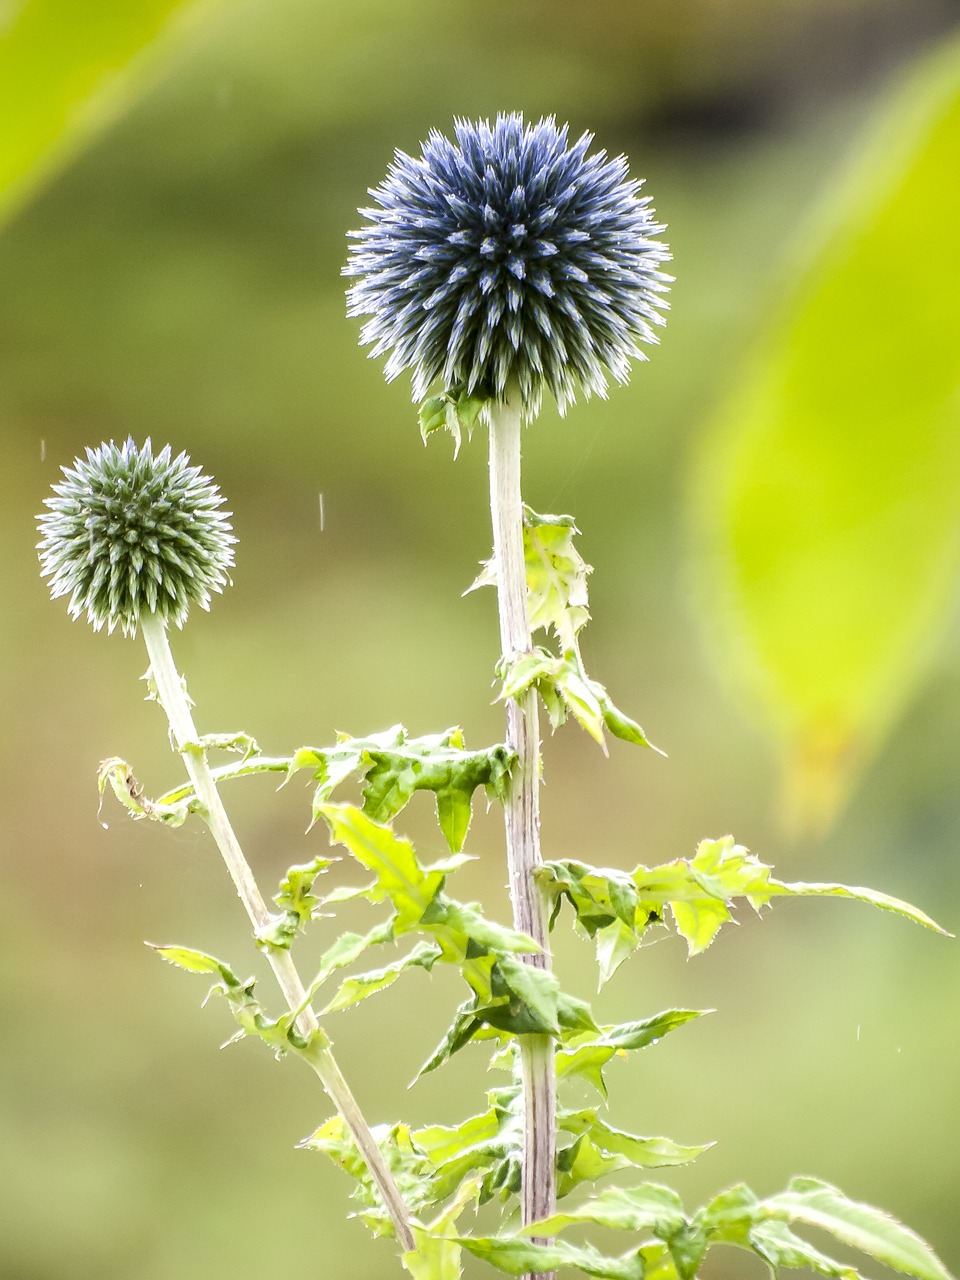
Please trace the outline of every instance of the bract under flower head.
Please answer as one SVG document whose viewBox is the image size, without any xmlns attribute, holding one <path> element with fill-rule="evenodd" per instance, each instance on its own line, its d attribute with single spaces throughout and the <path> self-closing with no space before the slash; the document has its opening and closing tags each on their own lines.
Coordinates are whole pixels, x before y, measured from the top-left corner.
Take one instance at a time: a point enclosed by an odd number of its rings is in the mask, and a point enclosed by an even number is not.
<svg viewBox="0 0 960 1280">
<path fill-rule="evenodd" d="M 495 123 L 455 121 L 455 143 L 433 130 L 418 160 L 398 151 L 384 183 L 370 192 L 380 207 L 361 210 L 370 224 L 355 232 L 345 275 L 359 278 L 348 290 L 348 314 L 368 317 L 360 341 L 373 345 L 372 357 L 389 353 L 385 371 L 389 381 L 405 369 L 413 370 L 413 399 L 421 401 L 434 381 L 481 398 L 503 400 L 517 388 L 527 417 L 535 416 L 546 385 L 563 411 L 578 392 L 605 394 L 608 375 L 625 382 L 631 360 L 644 358 L 638 344 L 657 342 L 653 326 L 663 324 L 664 297 L 670 278 L 659 269 L 670 256 L 647 198 L 639 196 L 641 182 L 629 179 L 625 158 L 587 153 L 593 135 L 585 134 L 569 146 L 566 126 L 558 127 L 552 117 L 527 126 L 519 114 L 499 115 Z"/>
<path fill-rule="evenodd" d="M 50 509 L 39 517 L 41 573 L 48 578 L 53 599 L 70 594 L 68 609 L 74 619 L 84 611 L 95 629 L 120 627 L 126 636 L 134 634 L 143 612 L 183 625 L 192 601 L 207 610 L 212 592 L 222 590 L 233 561 L 233 538 L 219 489 L 182 453 L 173 459 L 168 445 L 154 457 L 149 438 L 140 450 L 130 438 L 121 446 L 105 443 L 62 471 L 65 477 L 45 504 Z"/>
</svg>

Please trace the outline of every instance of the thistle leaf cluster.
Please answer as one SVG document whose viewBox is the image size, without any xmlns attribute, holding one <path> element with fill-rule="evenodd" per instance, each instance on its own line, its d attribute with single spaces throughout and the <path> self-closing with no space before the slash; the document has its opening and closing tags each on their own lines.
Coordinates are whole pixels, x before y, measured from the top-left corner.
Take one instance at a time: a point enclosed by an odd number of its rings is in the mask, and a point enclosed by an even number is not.
<svg viewBox="0 0 960 1280">
<path fill-rule="evenodd" d="M 548 966 L 547 923 L 536 938 L 455 897 L 451 881 L 464 863 L 476 791 L 510 812 L 518 785 L 539 777 L 539 761 L 504 743 L 468 749 L 458 728 L 416 737 L 400 727 L 271 756 L 247 732 L 197 734 L 166 644 L 166 622 L 182 625 L 191 602 L 205 607 L 225 582 L 234 543 L 217 488 L 182 453 L 105 443 L 67 469 L 40 519 L 42 572 L 73 615 L 130 635 L 143 622 L 158 697 L 171 720 L 188 778 L 151 800 L 127 763 L 113 756 L 98 775 L 133 816 L 176 826 L 197 817 L 210 825 L 254 925 L 253 942 L 280 980 L 287 1006 L 271 1014 L 252 977 L 197 948 L 172 943 L 154 947 L 163 960 L 212 981 L 237 1026 L 229 1041 L 252 1039 L 312 1066 L 337 1108 L 301 1144 L 331 1157 L 352 1180 L 361 1216 L 375 1234 L 395 1237 L 412 1280 L 458 1280 L 467 1252 L 512 1277 L 569 1269 L 600 1280 L 695 1280 L 708 1249 L 720 1243 L 750 1251 L 771 1269 L 805 1268 L 836 1280 L 861 1280 L 858 1268 L 816 1247 L 800 1233 L 809 1227 L 916 1280 L 950 1280 L 935 1253 L 906 1226 L 814 1178 L 794 1178 L 781 1193 L 763 1197 L 738 1184 L 689 1213 L 672 1188 L 648 1180 L 649 1171 L 693 1162 L 713 1144 L 621 1130 L 607 1118 L 608 1094 L 622 1060 L 699 1021 L 708 1009 L 638 1009 L 629 1021 L 610 1025 Z M 445 427 L 458 439 L 482 421 L 496 429 L 490 401 L 508 402 L 519 440 L 519 410 L 533 418 L 546 388 L 564 409 L 577 394 L 604 394 L 608 374 L 621 381 L 662 318 L 666 252 L 647 200 L 621 160 L 589 154 L 589 134 L 572 143 L 551 117 L 531 126 L 513 115 L 456 125 L 454 142 L 432 133 L 418 161 L 399 153 L 351 250 L 349 309 L 369 318 L 361 338 L 387 360 L 388 378 L 410 368 L 418 401 L 440 383 L 420 413 L 424 435 Z M 766 864 L 728 836 L 701 841 L 693 855 L 627 871 L 570 857 L 531 861 L 530 885 L 551 931 L 566 911 L 595 951 L 601 986 L 659 930 L 683 940 L 691 957 L 705 952 L 743 905 L 759 913 L 780 897 L 835 897 L 861 901 L 943 933 L 925 913 L 886 894 L 840 884 L 779 881 Z M 479 1050 L 502 1077 L 479 1111 L 456 1123 L 367 1125 L 334 1061 L 314 1004 L 326 1020 L 400 984 L 426 983 L 438 964 L 459 972 L 464 996 L 414 1079 Z M 589 618 L 588 575 L 572 517 L 524 511 L 517 496 L 512 560 L 537 642 L 500 660 L 501 698 L 535 726 L 538 697 L 555 729 L 572 717 L 603 747 L 606 735 L 649 747 L 645 733 L 584 670 L 579 638 Z M 305 773 L 311 786 L 310 831 L 318 824 L 360 873 L 360 882 L 325 887 L 334 858 L 315 851 L 281 875 L 270 911 L 258 891 L 223 808 L 218 788 L 266 772 L 285 783 Z M 530 1044 L 543 1053 L 559 1096 L 553 1135 L 541 1144 L 551 1188 L 546 1215 L 528 1211 Z M 432 796 L 447 854 L 424 857 L 396 824 L 423 792 Z M 291 956 L 306 931 L 325 938 L 310 981 L 302 984 Z M 364 902 L 375 914 L 365 933 L 338 930 L 338 908 Z M 486 564 L 475 584 L 497 586 L 503 556 Z M 583 1232 L 622 1233 L 624 1249 L 583 1239 Z M 236 757 L 211 768 L 207 757 L 218 751 Z M 482 1232 L 469 1215 L 486 1205 Z"/>
</svg>

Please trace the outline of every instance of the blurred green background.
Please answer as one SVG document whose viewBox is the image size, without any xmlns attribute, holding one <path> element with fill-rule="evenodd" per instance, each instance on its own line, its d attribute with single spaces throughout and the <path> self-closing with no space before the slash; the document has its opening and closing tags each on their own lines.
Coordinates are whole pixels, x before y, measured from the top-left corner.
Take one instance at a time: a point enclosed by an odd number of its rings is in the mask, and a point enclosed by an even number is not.
<svg viewBox="0 0 960 1280">
<path fill-rule="evenodd" d="M 525 438 L 525 496 L 537 510 L 573 512 L 593 574 L 586 665 L 669 754 L 667 761 L 615 742 L 608 761 L 572 726 L 545 743 L 544 852 L 622 866 L 690 853 L 699 837 L 732 831 L 788 879 L 841 879 L 898 893 L 959 928 L 960 670 L 956 658 L 957 233 L 960 150 L 946 125 L 924 185 L 903 157 L 932 131 L 896 102 L 948 101 L 955 5 L 947 0 L 695 0 L 418 3 L 227 0 L 184 22 L 187 4 L 7 4 L 0 7 L 0 170 L 10 215 L 0 235 L 0 519 L 6 588 L 1 616 L 4 838 L 0 872 L 0 1276 L 10 1280 L 162 1280 L 291 1274 L 371 1279 L 396 1273 L 388 1249 L 345 1218 L 347 1181 L 320 1158 L 293 1148 L 327 1113 L 311 1076 L 249 1044 L 219 1052 L 231 1028 L 223 1008 L 198 1009 L 202 988 L 150 956 L 140 939 L 203 947 L 244 970 L 252 964 L 242 914 L 203 830 L 137 827 L 108 799 L 98 820 L 94 772 L 101 757 L 121 754 L 153 792 L 179 779 L 157 708 L 142 701 L 142 646 L 71 624 L 37 577 L 33 519 L 60 466 L 100 439 L 148 436 L 184 449 L 222 484 L 240 537 L 234 587 L 174 641 L 205 731 L 247 729 L 273 752 L 402 721 L 417 734 L 460 723 L 475 744 L 501 737 L 501 711 L 489 704 L 497 633 L 492 592 L 459 597 L 489 549 L 484 442 L 478 435 L 454 464 L 447 439 L 422 448 L 406 386 L 386 387 L 343 314 L 344 237 L 397 146 L 409 150 L 456 114 L 553 113 L 630 159 L 668 225 L 677 281 L 662 346 L 609 401 L 545 414 Z M 907 1220 L 959 1268 L 960 960 L 956 945 L 852 904 L 783 904 L 763 923 L 751 917 L 694 963 L 669 940 L 628 963 L 598 1001 L 608 1020 L 643 1016 L 672 1004 L 720 1011 L 610 1074 L 613 1123 L 718 1147 L 668 1179 L 692 1202 L 737 1179 L 771 1192 L 796 1171 L 819 1175 Z M 470 1051 L 408 1093 L 406 1087 L 460 995 L 451 979 L 419 974 L 331 1026 L 344 1068 L 373 1119 L 452 1120 L 478 1108 L 491 1081 Z M 252 780 L 227 797 L 264 887 L 326 842 L 320 831 L 304 838 L 308 793 Z M 477 816 L 460 890 L 506 910 L 497 813 Z M 804 331 L 850 263 L 849 245 L 864 247 L 872 290 L 847 289 L 874 328 Z M 753 468 L 789 479 L 795 508 L 816 507 L 814 571 L 784 572 L 803 539 L 778 535 L 779 489 L 760 502 Z M 770 370 L 800 348 L 812 356 L 793 378 L 845 408 L 817 447 L 793 392 L 769 392 Z M 834 558 L 835 512 L 856 517 L 863 574 L 878 587 L 848 635 L 827 602 L 851 596 L 850 561 Z M 897 385 L 856 416 L 858 352 L 879 350 Z M 588 996 L 593 962 L 564 928 L 556 944 L 566 983 Z M 857 211 L 858 193 L 906 172 L 899 200 Z M 810 504 L 818 470 L 841 459 L 833 504 Z M 892 618 L 904 623 L 861 688 L 856 679 Z M 739 1254 L 708 1263 L 712 1276 L 761 1275 Z M 426 800 L 408 823 L 428 850 L 438 846 Z M 887 543 L 925 555 L 883 577 Z M 880 118 L 894 121 L 857 170 L 848 168 Z M 756 582 L 795 583 L 772 613 Z M 892 534 L 880 517 L 913 495 Z M 796 642 L 781 662 L 770 632 Z"/>
</svg>

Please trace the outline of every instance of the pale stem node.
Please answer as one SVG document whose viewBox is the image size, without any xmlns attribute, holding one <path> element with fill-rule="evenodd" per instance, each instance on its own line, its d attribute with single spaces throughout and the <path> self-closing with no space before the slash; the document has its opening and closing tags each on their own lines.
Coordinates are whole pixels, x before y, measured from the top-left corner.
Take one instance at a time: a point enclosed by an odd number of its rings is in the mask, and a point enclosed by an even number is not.
<svg viewBox="0 0 960 1280">
<path fill-rule="evenodd" d="M 244 855 L 217 790 L 190 711 L 190 703 L 174 663 L 165 622 L 154 614 L 141 617 L 141 629 L 148 651 L 157 697 L 168 719 L 175 746 L 182 757 L 209 826 L 257 937 L 262 936 L 272 919 Z M 408 1211 L 381 1152 L 336 1061 L 327 1038 L 321 1033 L 316 1050 L 306 1055 L 323 1086 L 350 1131 L 394 1225 L 398 1242 L 405 1253 L 416 1248 Z M 296 1028 L 306 1040 L 321 1030 L 289 951 L 265 947 L 265 954 L 291 1011 L 298 1011 Z"/>
<path fill-rule="evenodd" d="M 543 950 L 525 960 L 539 967 L 550 968 L 545 902 L 532 874 L 541 863 L 539 826 L 540 749 L 537 695 L 533 689 L 507 703 L 507 744 L 517 755 L 517 767 L 504 811 L 509 882 L 515 927 L 530 935 Z M 520 481 L 521 415 L 518 401 L 490 405 L 490 490 L 502 657 L 507 663 L 532 650 L 527 598 Z M 551 1216 L 555 1210 L 555 1133 L 556 1087 L 554 1046 L 551 1037 L 527 1035 L 520 1038 L 522 1082 L 525 1119 L 522 1184 L 522 1208 L 524 1225 Z"/>
</svg>

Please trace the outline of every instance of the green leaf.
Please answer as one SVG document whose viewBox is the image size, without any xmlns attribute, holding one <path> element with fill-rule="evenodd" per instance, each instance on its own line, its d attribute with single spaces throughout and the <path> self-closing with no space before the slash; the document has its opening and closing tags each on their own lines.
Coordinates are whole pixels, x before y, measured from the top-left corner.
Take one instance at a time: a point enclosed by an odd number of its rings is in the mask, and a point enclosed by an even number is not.
<svg viewBox="0 0 960 1280">
<path fill-rule="evenodd" d="M 523 513 L 523 534 L 528 610 L 531 630 L 553 630 L 563 650 L 575 649 L 578 633 L 589 619 L 587 591 L 587 576 L 592 570 L 573 545 L 573 538 L 578 532 L 573 517 L 565 515 L 539 515 L 524 504 Z M 484 563 L 480 574 L 468 591 L 484 586 L 496 586 L 496 566 L 493 560 Z"/>
<path fill-rule="evenodd" d="M 515 1238 L 486 1238 L 458 1237 L 459 1243 L 474 1255 L 512 1276 L 552 1271 L 563 1268 L 578 1268 L 584 1275 L 611 1280 L 644 1280 L 643 1261 L 635 1251 L 618 1258 L 605 1257 L 590 1246 L 575 1246 L 563 1241 L 542 1245 Z"/>
<path fill-rule="evenodd" d="M 832 1259 L 793 1233 L 787 1225 L 777 1220 L 757 1224 L 750 1229 L 748 1240 L 750 1246 L 770 1267 L 775 1276 L 781 1268 L 807 1268 L 823 1275 L 841 1280 L 861 1280 L 860 1274 L 855 1268 Z"/>
<path fill-rule="evenodd" d="M 923 60 L 891 97 L 846 175 L 826 175 L 823 225 L 805 231 L 801 270 L 786 304 L 763 326 L 760 346 L 719 413 L 701 452 L 691 498 L 700 537 L 699 618 L 709 652 L 724 680 L 734 680 L 739 701 L 773 736 L 780 749 L 786 806 L 803 827 L 828 824 L 924 676 L 952 611 L 960 556 L 960 403 L 960 313 L 955 304 L 960 255 L 954 199 L 960 139 L 960 41 L 954 39 Z"/>
<path fill-rule="evenodd" d="M 676 1193 L 664 1186 L 652 1183 L 643 1183 L 630 1188 L 607 1188 L 578 1206 L 563 1210 L 523 1229 L 525 1234 L 550 1236 L 574 1225 L 590 1223 L 607 1228 L 637 1232 L 650 1232 L 667 1242 L 688 1225 L 682 1203 Z"/>
<path fill-rule="evenodd" d="M 497 968 L 510 989 L 540 1020 L 543 1030 L 559 1036 L 558 1006 L 559 984 L 557 978 L 551 971 L 514 958 L 509 953 L 498 958 Z"/>
<path fill-rule="evenodd" d="M 337 788 L 356 775 L 364 779 L 364 812 L 375 821 L 387 822 L 400 811 L 416 791 L 432 791 L 435 796 L 439 823 L 451 850 L 460 852 L 470 824 L 474 792 L 482 785 L 492 799 L 504 800 L 516 756 L 502 743 L 473 752 L 465 748 L 461 729 L 454 727 L 439 734 L 410 739 L 400 724 L 364 739 L 341 734 L 333 748 L 302 747 L 287 757 L 253 755 L 211 770 L 216 783 L 267 772 L 283 774 L 286 782 L 298 771 L 309 770 L 317 783 L 312 808 L 314 822 Z M 160 797 L 157 802 L 147 802 L 136 788 L 137 816 L 159 817 L 168 822 L 180 823 L 198 805 L 191 784 L 186 783 Z M 214 735 L 203 741 L 239 751 L 255 745 L 248 735 Z M 101 779 L 101 792 L 106 780 L 112 781 L 122 802 L 133 809 L 121 769 L 115 777 L 108 769 Z M 101 767 L 122 765 L 121 761 L 108 761 Z"/>
<path fill-rule="evenodd" d="M 0 222 L 4 221 L 102 129 L 133 101 L 145 80 L 153 75 L 175 46 L 172 37 L 192 11 L 205 7 L 185 0 L 88 0 L 79 6 L 71 0 L 21 0 L 0 17 L 0 120 Z"/>
<path fill-rule="evenodd" d="M 274 898 L 281 911 L 281 916 L 272 917 L 270 925 L 265 929 L 258 931 L 257 940 L 258 945 L 289 950 L 298 932 L 302 931 L 319 909 L 320 899 L 312 892 L 316 878 L 332 864 L 330 858 L 318 857 L 308 863 L 292 865 L 287 871 Z"/>
<path fill-rule="evenodd" d="M 606 1091 L 602 1070 L 615 1055 L 624 1056 L 628 1050 L 634 1050 L 658 1043 L 664 1035 L 709 1011 L 667 1010 L 648 1019 L 606 1027 L 595 1034 L 588 1033 L 566 1034 L 556 1053 L 556 1067 L 558 1080 L 580 1075 L 587 1080 L 605 1097 Z"/>
<path fill-rule="evenodd" d="M 177 946 L 164 946 L 149 943 L 145 944 L 166 961 L 188 972 L 216 975 L 231 987 L 238 987 L 242 985 L 230 968 L 219 960 L 200 951 Z"/>
<path fill-rule="evenodd" d="M 458 455 L 461 445 L 463 432 L 470 438 L 485 404 L 486 400 L 468 394 L 463 387 L 454 387 L 438 395 L 429 397 L 420 405 L 419 416 L 421 435 L 425 444 L 430 435 L 439 430 L 449 430 L 454 441 L 454 458 Z"/>
<path fill-rule="evenodd" d="M 354 805 L 323 804 L 316 808 L 330 828 L 332 841 L 344 845 L 360 864 L 375 874 L 375 881 L 363 893 L 374 902 L 390 900 L 395 910 L 394 932 L 398 935 L 415 928 L 442 885 L 443 875 L 439 872 L 426 872 L 419 864 L 410 841 L 397 836 L 390 828 L 374 821 Z"/>
<path fill-rule="evenodd" d="M 162 822 L 173 827 L 181 826 L 191 812 L 203 812 L 202 807 L 190 788 L 188 800 L 171 802 L 165 797 L 158 801 L 152 801 L 146 797 L 130 766 L 119 757 L 112 757 L 101 762 L 98 771 L 98 788 L 101 798 L 108 783 L 121 804 L 131 812 L 135 818 L 146 818 Z"/>
<path fill-rule="evenodd" d="M 459 1007 L 450 1026 L 440 1042 L 417 1072 L 414 1082 L 424 1075 L 436 1069 L 471 1041 L 476 1031 L 480 1029 L 482 1022 L 475 1014 L 475 1001 L 468 1001 Z"/>
<path fill-rule="evenodd" d="M 696 1146 L 683 1146 L 663 1137 L 640 1137 L 614 1128 L 599 1117 L 596 1107 L 570 1112 L 561 1111 L 558 1118 L 558 1126 L 562 1131 L 576 1135 L 585 1134 L 601 1150 L 609 1155 L 623 1156 L 628 1164 L 638 1168 L 655 1168 L 682 1165 L 693 1161 L 711 1147 L 713 1143 Z"/>
<path fill-rule="evenodd" d="M 902 1273 L 923 1280 L 950 1280 L 949 1274 L 941 1261 L 920 1237 L 884 1212 L 871 1206 L 851 1201 L 835 1187 L 813 1178 L 794 1178 L 785 1191 L 758 1203 L 758 1216 L 773 1218 L 792 1225 L 801 1224 L 826 1231 L 843 1243 Z"/>
<path fill-rule="evenodd" d="M 701 841 L 692 860 L 679 859 L 653 868 L 638 866 L 629 876 L 619 871 L 594 868 L 575 861 L 544 864 L 537 872 L 537 879 L 553 903 L 552 923 L 563 900 L 572 903 L 580 926 L 596 940 L 602 980 L 639 944 L 648 926 L 664 923 L 668 911 L 691 956 L 706 950 L 724 924 L 734 918 L 731 904 L 742 897 L 758 912 L 775 897 L 842 897 L 876 906 L 943 934 L 947 933 L 922 911 L 896 898 L 872 890 L 831 883 L 780 882 L 771 876 L 771 868 L 730 837 Z M 622 904 L 630 900 L 622 891 L 625 878 L 633 885 L 635 906 L 632 925 L 622 920 Z M 610 936 L 615 925 L 614 950 L 610 949 Z"/>
<path fill-rule="evenodd" d="M 556 657 L 544 649 L 537 649 L 519 658 L 505 669 L 499 699 L 520 698 L 528 688 L 536 688 L 543 702 L 553 730 L 563 724 L 569 713 L 605 751 L 604 727 L 618 737 L 652 749 L 663 756 L 662 751 L 649 742 L 640 726 L 616 708 L 603 685 L 585 675 L 579 655 L 575 650 L 566 651 L 562 657 Z"/>
<path fill-rule="evenodd" d="M 341 984 L 336 994 L 324 1009 L 324 1013 L 338 1011 L 349 1007 L 391 986 L 402 973 L 411 967 L 419 967 L 429 971 L 441 954 L 440 949 L 432 943 L 420 943 L 407 955 L 383 968 L 346 978 Z"/>
<path fill-rule="evenodd" d="M 294 1015 L 288 1012 L 276 1019 L 269 1018 L 253 994 L 255 979 L 240 980 L 226 964 L 200 951 L 176 946 L 159 946 L 147 943 L 161 958 L 188 972 L 215 975 L 218 979 L 211 991 L 225 997 L 240 1027 L 235 1039 L 250 1036 L 261 1039 L 271 1047 L 278 1056 L 292 1051 L 309 1057 L 314 1048 L 330 1044 L 322 1030 L 318 1029 L 305 1039 L 294 1026 Z"/>
<path fill-rule="evenodd" d="M 539 515 L 524 505 L 523 530 L 528 603 L 531 629 L 552 627 L 563 651 L 574 648 L 577 634 L 589 619 L 587 577 L 592 570 L 573 545 L 573 537 L 579 533 L 572 516 L 563 515 Z"/>
<path fill-rule="evenodd" d="M 332 973 L 353 963 L 365 951 L 371 946 L 394 941 L 392 922 L 388 921 L 377 925 L 365 935 L 349 932 L 344 934 L 324 952 L 321 958 L 320 967 L 309 988 L 311 996 L 328 980 Z"/>
<path fill-rule="evenodd" d="M 505 796 L 513 761 L 512 753 L 502 745 L 475 752 L 465 751 L 460 729 L 452 729 L 434 739 L 423 739 L 403 743 L 403 749 L 367 747 L 362 754 L 365 770 L 364 811 L 377 822 L 387 822 L 398 813 L 416 791 L 427 790 L 435 792 L 439 824 L 450 848 L 456 853 L 462 848 L 471 820 L 473 794 L 479 786 L 485 787 L 491 795 L 502 800 Z"/>
</svg>

